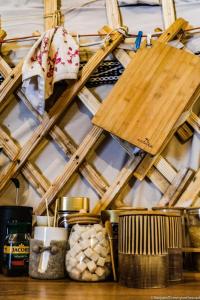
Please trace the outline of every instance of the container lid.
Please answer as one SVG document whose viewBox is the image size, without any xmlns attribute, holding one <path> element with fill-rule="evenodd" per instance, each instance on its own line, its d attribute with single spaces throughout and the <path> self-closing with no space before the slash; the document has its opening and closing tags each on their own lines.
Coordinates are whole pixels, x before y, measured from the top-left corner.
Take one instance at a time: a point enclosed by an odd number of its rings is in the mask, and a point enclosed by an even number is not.
<svg viewBox="0 0 200 300">
<path fill-rule="evenodd" d="M 140 207 L 136 207 L 126 206 L 122 206 L 116 209 L 119 211 L 124 211 L 128 210 L 129 211 L 133 210 L 134 212 L 134 210 L 137 211 L 147 211 L 148 209 L 149 208 Z"/>
<path fill-rule="evenodd" d="M 67 221 L 69 225 L 72 224 L 95 224 L 100 223 L 100 216 L 96 215 L 97 214 L 87 213 L 74 213 L 76 214 L 71 214 L 66 217 Z"/>
<path fill-rule="evenodd" d="M 77 212 L 81 210 L 89 211 L 89 198 L 85 197 L 61 197 L 60 199 L 59 197 L 58 210 L 61 211 L 77 211 Z"/>
<path fill-rule="evenodd" d="M 7 224 L 8 232 L 9 233 L 29 233 L 30 231 L 31 223 L 25 222 L 12 222 Z"/>
<path fill-rule="evenodd" d="M 9 205 L 0 205 L 0 213 L 2 212 L 3 214 L 5 210 L 8 211 L 15 211 L 23 213 L 26 211 L 31 212 L 32 214 L 33 208 L 34 207 L 25 206 Z"/>
<path fill-rule="evenodd" d="M 179 214 L 183 215 L 185 211 L 185 208 L 183 207 L 170 207 L 165 206 L 161 207 L 152 207 L 152 210 L 167 212 L 170 212 L 181 213 Z"/>
<path fill-rule="evenodd" d="M 149 210 L 146 208 L 138 207 L 122 206 L 124 207 L 120 207 L 115 210 L 105 210 L 101 211 L 101 218 L 103 223 L 104 223 L 108 220 L 112 223 L 119 223 L 119 214 L 124 211 L 145 211 Z"/>
<path fill-rule="evenodd" d="M 119 213 L 119 217 L 131 215 L 150 215 L 154 216 L 155 215 L 160 216 L 158 215 L 163 216 L 167 216 L 180 217 L 180 213 L 172 212 L 155 211 L 151 210 L 146 211 L 142 210 L 144 211 L 138 211 L 130 210 L 128 211 L 123 211 Z"/>
</svg>

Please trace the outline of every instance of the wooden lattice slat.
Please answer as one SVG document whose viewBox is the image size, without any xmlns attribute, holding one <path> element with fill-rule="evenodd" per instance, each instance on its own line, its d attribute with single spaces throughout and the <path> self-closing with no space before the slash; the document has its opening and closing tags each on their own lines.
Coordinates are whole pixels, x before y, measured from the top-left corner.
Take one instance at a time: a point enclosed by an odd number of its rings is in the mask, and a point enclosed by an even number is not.
<svg viewBox="0 0 200 300">
<path fill-rule="evenodd" d="M 200 192 L 200 169 L 198 169 L 198 170 L 194 176 L 191 182 L 186 189 L 184 193 L 183 192 L 176 204 L 176 206 L 195 206 L 195 204 L 198 198 L 199 198 Z"/>
<path fill-rule="evenodd" d="M 9 97 L 19 85 L 21 82 L 22 74 L 21 70 L 22 70 L 23 61 L 20 61 L 17 65 L 5 78 L 3 82 L 0 86 L 0 112 L 2 112 L 9 103 Z"/>
<path fill-rule="evenodd" d="M 176 19 L 176 12 L 174 0 L 161 0 L 163 15 L 164 23 L 164 27 L 165 29 L 173 23 Z M 193 136 L 193 132 L 186 122 L 177 130 L 177 135 L 183 143 L 187 141 Z M 192 26 L 186 26 L 187 28 L 187 29 Z M 196 131 L 196 126 L 195 129 Z M 190 117 L 189 118 L 190 120 Z"/>
<path fill-rule="evenodd" d="M 60 1 L 58 0 L 45 0 L 44 3 L 44 10 L 45 26 L 45 30 L 47 30 L 60 25 L 61 21 L 60 5 Z"/>
<path fill-rule="evenodd" d="M 199 134 L 200 132 L 200 119 L 196 114 L 192 112 L 188 119 L 187 118 L 187 122 L 191 125 L 189 126 L 192 126 L 195 131 Z"/>
<path fill-rule="evenodd" d="M 188 171 L 188 169 L 186 168 L 182 168 L 177 174 L 173 180 L 171 184 L 160 200 L 159 202 L 159 206 L 166 206 L 172 198 L 175 193 L 184 179 Z"/>
<path fill-rule="evenodd" d="M 183 193 L 185 193 L 185 191 L 189 185 L 192 181 L 194 177 L 195 173 L 193 170 L 189 169 L 186 174 L 185 176 L 178 187 L 173 195 L 169 200 L 169 204 L 168 202 L 169 207 L 173 207 L 177 202 Z"/>
<path fill-rule="evenodd" d="M 122 19 L 120 13 L 120 11 L 118 7 L 118 0 L 106 0 L 106 10 L 108 23 L 109 27 L 111 27 L 113 29 L 120 28 L 118 27 L 122 26 Z"/>
<path fill-rule="evenodd" d="M 172 23 L 174 23 L 176 19 L 176 15 L 174 1 L 172 0 L 161 0 L 161 4 L 163 13 L 164 27 L 165 29 L 169 27 Z"/>
<path fill-rule="evenodd" d="M 4 78 L 8 76 L 12 71 L 12 69 L 10 67 L 0 55 L 0 73 Z"/>
<path fill-rule="evenodd" d="M 167 190 L 169 188 L 170 184 L 164 176 L 153 166 L 149 171 L 147 174 L 147 176 L 151 181 L 161 192 L 162 193 L 164 194 Z"/>
</svg>

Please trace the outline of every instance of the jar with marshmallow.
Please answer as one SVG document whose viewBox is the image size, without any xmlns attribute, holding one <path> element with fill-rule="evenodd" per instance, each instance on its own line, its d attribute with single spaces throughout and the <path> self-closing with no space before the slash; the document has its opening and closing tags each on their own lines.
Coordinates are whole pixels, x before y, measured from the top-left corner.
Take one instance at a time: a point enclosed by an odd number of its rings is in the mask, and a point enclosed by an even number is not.
<svg viewBox="0 0 200 300">
<path fill-rule="evenodd" d="M 66 254 L 66 269 L 68 274 L 70 278 L 74 280 L 92 282 L 103 281 L 107 279 L 111 272 L 111 262 L 110 249 L 108 237 L 106 230 L 100 223 L 100 217 L 96 215 L 88 213 L 80 214 L 81 213 L 68 216 L 68 223 L 70 227 L 71 225 L 71 230 L 68 242 L 68 250 Z"/>
</svg>

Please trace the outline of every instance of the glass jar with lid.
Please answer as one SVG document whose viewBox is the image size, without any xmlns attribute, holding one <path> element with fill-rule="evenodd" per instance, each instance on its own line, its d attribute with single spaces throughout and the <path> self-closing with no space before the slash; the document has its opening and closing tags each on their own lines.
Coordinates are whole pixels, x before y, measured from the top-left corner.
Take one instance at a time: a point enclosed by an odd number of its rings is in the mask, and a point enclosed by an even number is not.
<svg viewBox="0 0 200 300">
<path fill-rule="evenodd" d="M 30 223 L 16 222 L 11 222 L 13 223 L 8 223 L 7 228 L 7 233 L 6 237 L 4 241 L 3 252 L 3 261 L 2 270 L 4 275 L 13 276 L 23 275 L 27 275 L 28 273 L 30 246 L 30 229 L 32 225 Z"/>
<path fill-rule="evenodd" d="M 57 219 L 58 227 L 61 227 L 68 228 L 67 216 L 71 214 L 77 213 L 82 210 L 86 212 L 89 212 L 89 198 L 85 197 L 61 197 L 60 199 L 59 197 L 58 208 L 58 215 Z"/>
<path fill-rule="evenodd" d="M 96 215 L 88 213 L 82 214 L 75 214 L 68 216 L 68 224 L 72 226 L 68 242 L 69 249 L 66 255 L 66 267 L 69 277 L 72 279 L 80 281 L 101 281 L 105 280 L 110 275 L 111 271 L 111 264 L 110 247 L 106 230 L 100 223 L 100 217 Z"/>
</svg>

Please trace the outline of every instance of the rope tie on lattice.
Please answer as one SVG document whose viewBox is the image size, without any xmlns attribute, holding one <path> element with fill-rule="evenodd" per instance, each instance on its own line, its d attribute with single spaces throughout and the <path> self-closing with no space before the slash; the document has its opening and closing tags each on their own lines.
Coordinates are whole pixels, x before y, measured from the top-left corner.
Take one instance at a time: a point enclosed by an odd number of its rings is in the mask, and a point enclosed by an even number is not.
<svg viewBox="0 0 200 300">
<path fill-rule="evenodd" d="M 52 18 L 53 27 L 59 26 L 61 23 L 61 12 L 60 10 L 56 10 L 52 13 L 44 15 L 44 18 Z"/>
<path fill-rule="evenodd" d="M 99 45 L 99 46 L 103 47 L 109 44 L 112 38 L 112 34 L 117 31 L 118 32 L 124 36 L 124 37 L 128 37 L 128 27 L 126 26 L 122 26 L 120 27 L 119 27 L 115 29 L 114 29 L 110 32 L 100 41 L 90 43 L 86 43 L 82 44 L 79 43 L 79 47 L 86 47 Z M 77 40 L 79 40 L 78 38 Z"/>
</svg>

